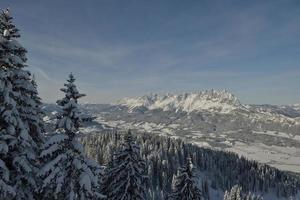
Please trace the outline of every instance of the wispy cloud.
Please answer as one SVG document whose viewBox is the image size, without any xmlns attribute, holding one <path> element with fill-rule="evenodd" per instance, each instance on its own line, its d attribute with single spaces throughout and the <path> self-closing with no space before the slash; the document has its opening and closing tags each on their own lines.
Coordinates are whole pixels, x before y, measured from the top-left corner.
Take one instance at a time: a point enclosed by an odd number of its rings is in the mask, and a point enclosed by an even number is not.
<svg viewBox="0 0 300 200">
<path fill-rule="evenodd" d="M 57 80 L 54 80 L 56 79 L 50 77 L 45 71 L 38 67 L 32 66 L 30 66 L 29 69 L 36 77 L 36 75 L 40 78 L 50 82 L 57 82 Z"/>
</svg>

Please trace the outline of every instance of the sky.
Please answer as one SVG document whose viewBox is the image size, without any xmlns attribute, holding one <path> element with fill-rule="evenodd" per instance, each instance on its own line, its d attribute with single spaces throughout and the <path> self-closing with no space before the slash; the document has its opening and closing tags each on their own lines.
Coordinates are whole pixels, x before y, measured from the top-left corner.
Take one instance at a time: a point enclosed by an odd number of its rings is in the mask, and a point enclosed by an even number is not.
<svg viewBox="0 0 300 200">
<path fill-rule="evenodd" d="M 109 103 L 125 97 L 139 96 L 151 93 L 170 93 L 193 92 L 208 89 L 227 89 L 238 97 L 242 103 L 257 104 L 287 104 L 300 103 L 300 0 L 234 0 L 186 0 L 87 0 L 83 1 L 73 0 L 50 0 L 0 0 L 0 8 L 10 7 L 16 26 L 20 29 L 21 37 L 19 41 L 28 50 L 27 59 L 28 70 L 35 74 L 38 84 L 39 93 L 44 102 L 55 102 L 63 93 L 59 91 L 71 71 L 77 78 L 77 84 L 80 91 L 88 95 L 81 102 L 98 103 Z"/>
</svg>

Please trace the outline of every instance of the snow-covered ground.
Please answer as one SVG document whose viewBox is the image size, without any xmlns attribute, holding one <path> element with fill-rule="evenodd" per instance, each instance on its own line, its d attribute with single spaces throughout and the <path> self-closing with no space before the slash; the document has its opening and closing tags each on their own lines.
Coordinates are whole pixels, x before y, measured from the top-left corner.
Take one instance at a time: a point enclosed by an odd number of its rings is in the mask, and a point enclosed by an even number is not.
<svg viewBox="0 0 300 200">
<path fill-rule="evenodd" d="M 300 146 L 296 146 L 300 143 L 300 136 L 281 132 L 269 131 L 264 132 L 254 131 L 250 133 L 253 137 L 253 140 L 248 133 L 244 133 L 240 130 L 220 133 L 203 133 L 200 131 L 190 131 L 189 134 L 180 135 L 176 134 L 176 129 L 180 127 L 175 124 L 166 125 L 161 123 L 161 124 L 150 123 L 146 122 L 142 123 L 127 123 L 124 121 L 106 121 L 102 118 L 97 121 L 108 126 L 117 127 L 124 129 L 135 129 L 143 132 L 143 131 L 176 138 L 183 138 L 190 142 L 203 147 L 234 152 L 249 159 L 255 160 L 262 163 L 268 164 L 282 170 L 285 170 L 300 173 Z M 276 140 L 280 141 L 280 146 L 276 145 Z M 262 139 L 259 138 L 255 139 L 258 134 Z M 267 142 L 270 140 L 271 144 Z M 243 137 L 247 134 L 247 137 Z"/>
<path fill-rule="evenodd" d="M 255 160 L 261 163 L 265 163 L 275 167 L 279 169 L 284 170 L 296 172 L 300 173 L 300 150 L 299 148 L 291 147 L 281 147 L 273 145 L 269 146 L 262 143 L 256 143 L 250 144 L 239 142 L 237 142 L 230 148 L 225 149 L 236 153 L 237 153 L 246 157 L 249 159 Z"/>
</svg>

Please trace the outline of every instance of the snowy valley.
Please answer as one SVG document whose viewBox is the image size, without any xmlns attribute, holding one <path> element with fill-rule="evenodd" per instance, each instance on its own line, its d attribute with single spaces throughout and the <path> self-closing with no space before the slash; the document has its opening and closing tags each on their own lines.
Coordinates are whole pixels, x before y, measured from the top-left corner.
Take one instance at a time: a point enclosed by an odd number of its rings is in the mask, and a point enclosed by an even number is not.
<svg viewBox="0 0 300 200">
<path fill-rule="evenodd" d="M 126 98 L 121 100 L 116 103 L 108 105 L 86 104 L 83 105 L 84 110 L 97 119 L 94 120 L 105 126 L 122 129 L 133 129 L 138 131 L 167 136 L 174 138 L 182 138 L 189 142 L 201 146 L 221 150 L 235 152 L 246 157 L 287 171 L 300 172 L 300 122 L 299 124 L 300 111 L 298 105 L 288 106 L 262 105 L 244 105 L 232 94 L 226 91 L 220 91 L 211 90 L 195 93 L 189 93 L 178 95 L 161 95 L 153 94 L 141 97 L 133 98 Z"/>
</svg>

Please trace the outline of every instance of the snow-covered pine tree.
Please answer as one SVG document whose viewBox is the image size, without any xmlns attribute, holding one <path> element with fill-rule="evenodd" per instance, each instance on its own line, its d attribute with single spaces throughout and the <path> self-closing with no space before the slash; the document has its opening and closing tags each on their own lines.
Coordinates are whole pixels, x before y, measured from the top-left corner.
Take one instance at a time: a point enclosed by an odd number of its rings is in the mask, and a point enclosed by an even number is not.
<svg viewBox="0 0 300 200">
<path fill-rule="evenodd" d="M 146 175 L 146 163 L 142 158 L 140 154 L 140 147 L 136 144 L 130 130 L 124 136 L 124 140 L 119 150 L 114 154 L 113 159 L 111 166 L 106 169 L 105 178 L 103 185 L 104 186 L 103 190 L 104 194 L 106 194 L 108 199 L 113 200 L 146 200 L 148 191 L 147 186 L 148 177 Z"/>
<path fill-rule="evenodd" d="M 224 194 L 223 200 L 229 200 L 229 192 L 226 190 Z"/>
<path fill-rule="evenodd" d="M 57 123 L 57 127 L 53 136 L 47 140 L 47 141 L 43 146 L 40 157 L 45 163 L 38 175 L 43 179 L 42 183 L 41 192 L 44 199 L 74 200 L 101 199 L 105 197 L 99 193 L 99 177 L 102 169 L 94 162 L 86 158 L 82 145 L 76 140 L 76 136 L 79 132 L 80 123 L 81 121 L 80 114 L 77 102 L 79 98 L 85 96 L 84 94 L 80 94 L 76 88 L 74 76 L 71 73 L 64 88 L 60 89 L 65 93 L 65 97 L 61 100 L 57 101 L 57 103 L 62 109 L 62 113 L 60 113 Z"/>
<path fill-rule="evenodd" d="M 241 195 L 242 188 L 240 186 L 236 185 L 232 187 L 230 191 L 226 191 L 224 195 L 224 200 L 242 200 L 242 193 Z"/>
<path fill-rule="evenodd" d="M 263 169 L 257 162 L 241 158 L 235 153 L 215 151 L 189 144 L 180 139 L 172 139 L 161 136 L 155 136 L 150 133 L 139 133 L 135 135 L 137 144 L 141 145 L 141 153 L 145 159 L 148 166 L 148 169 L 151 199 L 160 200 L 162 190 L 165 196 L 171 192 L 172 184 L 176 181 L 172 181 L 173 177 L 177 174 L 179 162 L 180 153 L 183 147 L 186 152 L 193 152 L 193 161 L 194 167 L 198 169 L 202 172 L 211 174 L 209 181 L 210 188 L 214 182 L 217 190 L 225 190 L 229 185 L 233 185 L 239 182 L 246 191 L 252 191 L 262 194 L 266 194 L 256 186 L 270 179 L 266 182 L 273 183 L 269 186 L 269 190 L 276 192 L 280 188 L 279 198 L 287 199 L 291 196 L 296 196 L 299 189 L 300 182 L 297 178 L 289 174 L 270 167 L 265 164 Z M 92 133 L 80 139 L 88 151 L 89 156 L 101 162 L 100 164 L 106 165 L 110 159 L 96 159 L 98 158 L 109 158 L 111 150 L 117 149 L 120 142 L 120 137 L 122 132 L 114 131 L 106 131 L 101 134 Z M 160 187 L 159 179 L 162 179 L 166 167 L 170 175 L 167 176 L 169 180 L 166 188 L 171 188 L 163 191 Z M 206 189 L 202 189 L 203 199 L 209 199 L 206 195 Z M 167 160 L 167 166 L 162 168 L 164 160 Z M 288 191 L 288 197 L 281 194 L 287 194 Z M 170 139 L 170 145 L 167 144 Z M 231 170 L 234 168 L 240 170 Z M 212 194 L 210 199 L 213 199 Z"/>
<path fill-rule="evenodd" d="M 34 147 L 36 150 L 39 149 L 43 142 L 44 124 L 42 117 L 42 113 L 41 104 L 40 98 L 39 98 L 35 83 L 32 79 L 29 71 L 26 71 L 20 68 L 21 69 L 15 69 L 13 73 L 14 73 L 14 91 L 17 91 L 19 95 L 18 95 L 16 100 L 17 102 L 17 108 L 20 114 L 22 120 L 29 134 L 34 142 Z"/>
<path fill-rule="evenodd" d="M 254 193 L 253 195 L 250 191 L 247 195 L 243 195 L 242 192 L 242 188 L 240 186 L 236 185 L 232 187 L 230 191 L 225 191 L 224 198 L 224 200 L 263 200 L 263 198 L 259 196 L 256 196 Z"/>
<path fill-rule="evenodd" d="M 41 99 L 38 94 L 37 89 L 37 84 L 35 78 L 35 77 L 33 74 L 31 81 L 31 83 L 34 89 L 31 93 L 31 98 L 34 102 L 34 105 L 32 109 L 35 116 L 30 122 L 29 124 L 30 132 L 32 137 L 35 141 L 36 143 L 41 144 L 43 143 L 43 138 L 42 134 L 45 133 L 45 124 L 43 120 L 43 118 L 45 115 L 44 111 L 42 109 L 42 103 Z"/>
<path fill-rule="evenodd" d="M 6 188 L 6 192 L 0 194 L 4 196 L 3 199 L 8 198 L 6 194 L 15 194 L 14 199 L 33 199 L 35 190 L 37 185 L 35 176 L 37 160 L 36 157 L 37 145 L 30 133 L 29 127 L 28 125 L 30 118 L 35 116 L 30 115 L 31 111 L 32 111 L 30 107 L 32 100 L 28 91 L 32 89 L 30 82 L 30 73 L 24 70 L 26 60 L 26 50 L 15 40 L 20 36 L 18 30 L 12 22 L 12 18 L 8 9 L 6 9 L 0 13 L 0 58 L 1 82 L 0 86 L 1 94 L 0 108 L 1 116 L 1 131 L 0 138 L 2 145 L 1 154 L 6 154 L 1 156 L 2 160 L 1 171 L 5 173 L 0 173 L 1 181 L 8 182 L 13 186 L 13 190 Z"/>
<path fill-rule="evenodd" d="M 254 194 L 253 195 L 250 191 L 243 199 L 244 200 L 263 200 L 263 198 Z"/>
<path fill-rule="evenodd" d="M 188 157 L 187 160 L 186 164 L 181 170 L 180 168 L 179 174 L 176 179 L 174 186 L 174 190 L 170 196 L 169 195 L 168 199 L 173 200 L 203 200 L 203 196 L 201 191 L 195 180 L 192 161 L 190 157 Z"/>
<path fill-rule="evenodd" d="M 2 64 L 0 67 L 0 125 L 1 123 L 0 130 L 0 199 L 11 199 L 16 193 L 13 187 L 12 175 L 14 175 L 13 169 L 9 167 L 13 163 L 13 159 L 12 154 L 8 152 L 17 145 L 17 136 L 16 131 L 22 126 L 20 118 L 18 113 L 16 109 L 16 104 L 12 96 L 13 96 L 12 85 L 9 79 L 10 74 Z M 1 41 L 0 43 L 1 47 L 0 52 L 1 50 L 0 56 L 1 58 L 3 54 L 2 43 L 2 37 L 0 37 Z"/>
</svg>

